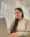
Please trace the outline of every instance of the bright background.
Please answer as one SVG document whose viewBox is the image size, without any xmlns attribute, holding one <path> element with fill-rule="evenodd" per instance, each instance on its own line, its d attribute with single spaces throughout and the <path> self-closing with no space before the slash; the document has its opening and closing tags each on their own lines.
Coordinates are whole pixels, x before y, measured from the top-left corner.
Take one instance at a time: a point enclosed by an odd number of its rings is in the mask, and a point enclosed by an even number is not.
<svg viewBox="0 0 30 37">
<path fill-rule="evenodd" d="M 24 18 L 30 19 L 30 0 L 0 0 L 0 19 L 3 18 L 5 18 L 7 25 L 8 29 L 11 22 L 12 18 L 14 18 L 14 9 L 18 7 L 22 8 L 24 13 Z"/>
</svg>

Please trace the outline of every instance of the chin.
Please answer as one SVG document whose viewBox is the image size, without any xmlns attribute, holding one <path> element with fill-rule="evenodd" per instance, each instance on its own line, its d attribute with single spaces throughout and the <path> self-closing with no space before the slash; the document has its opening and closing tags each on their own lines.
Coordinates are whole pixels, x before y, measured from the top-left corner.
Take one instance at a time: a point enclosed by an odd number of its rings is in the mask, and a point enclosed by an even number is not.
<svg viewBox="0 0 30 37">
<path fill-rule="evenodd" d="M 19 19 L 19 17 L 16 18 Z"/>
</svg>

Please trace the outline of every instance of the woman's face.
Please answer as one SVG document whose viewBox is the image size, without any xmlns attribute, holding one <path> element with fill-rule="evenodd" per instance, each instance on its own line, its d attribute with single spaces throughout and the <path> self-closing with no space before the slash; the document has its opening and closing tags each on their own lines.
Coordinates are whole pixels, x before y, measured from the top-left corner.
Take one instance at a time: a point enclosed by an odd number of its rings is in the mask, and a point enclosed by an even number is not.
<svg viewBox="0 0 30 37">
<path fill-rule="evenodd" d="M 15 16 L 17 19 L 21 19 L 22 17 L 22 12 L 18 11 L 20 10 L 15 10 Z"/>
</svg>

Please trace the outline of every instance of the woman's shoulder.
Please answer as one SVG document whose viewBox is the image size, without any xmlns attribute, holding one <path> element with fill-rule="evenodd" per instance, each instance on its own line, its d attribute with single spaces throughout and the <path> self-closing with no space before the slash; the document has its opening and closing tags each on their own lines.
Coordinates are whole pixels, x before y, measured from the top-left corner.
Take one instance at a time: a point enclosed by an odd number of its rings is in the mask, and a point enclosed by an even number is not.
<svg viewBox="0 0 30 37">
<path fill-rule="evenodd" d="M 26 31 L 30 31 L 30 19 L 24 19 L 26 22 Z"/>
<path fill-rule="evenodd" d="M 28 19 L 24 18 L 25 21 L 30 22 L 30 19 Z"/>
<path fill-rule="evenodd" d="M 10 24 L 13 25 L 15 21 L 15 18 L 12 18 Z"/>
<path fill-rule="evenodd" d="M 24 19 L 24 20 L 27 25 L 30 24 L 30 19 Z"/>
</svg>

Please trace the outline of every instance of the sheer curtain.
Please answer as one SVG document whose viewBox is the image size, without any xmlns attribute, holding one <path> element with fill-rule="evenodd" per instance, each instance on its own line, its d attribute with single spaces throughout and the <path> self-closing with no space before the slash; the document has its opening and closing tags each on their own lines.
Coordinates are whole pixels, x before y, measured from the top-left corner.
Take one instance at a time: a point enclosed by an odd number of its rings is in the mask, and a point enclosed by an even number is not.
<svg viewBox="0 0 30 37">
<path fill-rule="evenodd" d="M 10 17 L 10 9 L 8 5 L 6 3 L 2 2 L 1 3 L 1 14 L 0 18 L 5 18 L 6 19 L 7 27 L 9 27 L 10 20 L 9 15 Z"/>
</svg>

